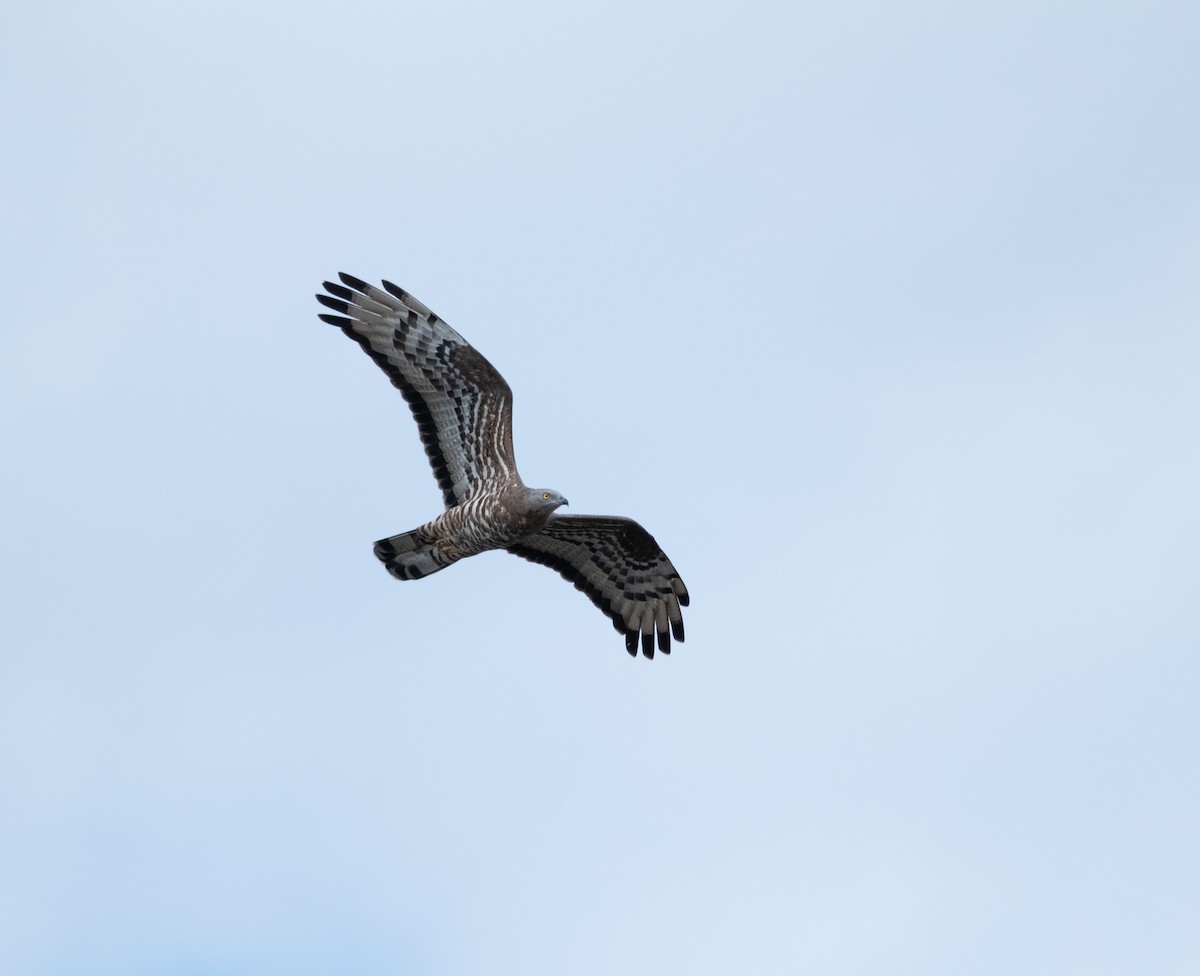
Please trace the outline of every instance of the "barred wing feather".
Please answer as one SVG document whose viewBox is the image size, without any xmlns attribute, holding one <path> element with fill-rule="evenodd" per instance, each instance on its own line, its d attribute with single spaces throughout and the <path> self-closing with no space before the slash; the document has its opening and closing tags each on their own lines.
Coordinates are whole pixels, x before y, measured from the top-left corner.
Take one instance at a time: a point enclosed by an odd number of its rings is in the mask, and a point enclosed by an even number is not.
<svg viewBox="0 0 1200 976">
<path fill-rule="evenodd" d="M 509 385 L 490 363 L 445 322 L 402 289 L 384 280 L 384 291 L 345 273 L 339 275 L 342 284 L 324 282 L 327 293 L 317 295 L 318 300 L 339 315 L 321 314 L 320 319 L 339 328 L 358 343 L 400 391 L 410 406 L 447 508 L 463 503 L 487 484 L 517 474 L 512 443 L 512 395 Z"/>
<path fill-rule="evenodd" d="M 554 569 L 590 597 L 593 603 L 612 619 L 615 628 L 625 635 L 627 651 L 636 657 L 640 635 L 642 653 L 648 658 L 653 658 L 656 634 L 658 650 L 669 655 L 671 636 L 682 643 L 685 635 L 680 607 L 689 605 L 688 591 L 667 556 L 644 528 L 630 518 L 553 515 L 543 528 L 506 551 Z"/>
</svg>

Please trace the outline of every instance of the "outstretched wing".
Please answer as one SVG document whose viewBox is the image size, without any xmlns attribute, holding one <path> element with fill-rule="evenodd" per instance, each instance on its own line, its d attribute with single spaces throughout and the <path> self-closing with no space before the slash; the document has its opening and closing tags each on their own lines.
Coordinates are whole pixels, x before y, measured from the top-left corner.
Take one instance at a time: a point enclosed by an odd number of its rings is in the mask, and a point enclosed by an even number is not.
<svg viewBox="0 0 1200 976">
<path fill-rule="evenodd" d="M 339 275 L 343 284 L 323 282 L 327 293 L 315 297 L 340 315 L 320 314 L 321 320 L 341 328 L 381 367 L 409 404 L 447 507 L 460 504 L 478 491 L 481 485 L 515 474 L 511 419 L 512 393 L 506 381 L 487 360 L 435 314 L 403 290 L 384 280 L 384 291 L 344 273 Z"/>
<path fill-rule="evenodd" d="M 654 633 L 659 651 L 670 654 L 670 637 L 684 641 L 684 629 L 680 607 L 689 605 L 688 591 L 664 552 L 644 528 L 628 518 L 554 515 L 542 529 L 506 551 L 554 569 L 590 597 L 594 604 L 612 619 L 615 629 L 625 634 L 627 651 L 636 657 L 640 633 L 642 652 L 648 658 L 654 657 Z"/>
</svg>

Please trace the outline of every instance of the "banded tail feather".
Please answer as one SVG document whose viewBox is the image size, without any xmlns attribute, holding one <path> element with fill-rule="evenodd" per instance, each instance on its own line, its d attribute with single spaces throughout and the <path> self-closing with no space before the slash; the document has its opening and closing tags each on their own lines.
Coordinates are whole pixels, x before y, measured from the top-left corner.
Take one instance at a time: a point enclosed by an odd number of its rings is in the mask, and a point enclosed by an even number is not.
<svg viewBox="0 0 1200 976">
<path fill-rule="evenodd" d="M 457 561 L 458 557 L 446 554 L 425 532 L 425 527 L 416 529 L 377 541 L 374 545 L 374 554 L 381 561 L 392 576 L 401 580 L 419 579 L 435 573 Z"/>
</svg>

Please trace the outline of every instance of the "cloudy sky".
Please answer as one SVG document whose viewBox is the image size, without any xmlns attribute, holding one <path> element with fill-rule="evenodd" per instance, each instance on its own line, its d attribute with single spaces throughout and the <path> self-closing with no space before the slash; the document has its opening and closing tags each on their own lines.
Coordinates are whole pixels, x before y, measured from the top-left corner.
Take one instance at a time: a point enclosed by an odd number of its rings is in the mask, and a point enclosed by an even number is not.
<svg viewBox="0 0 1200 976">
<path fill-rule="evenodd" d="M 139 2 L 25 4 L 2 15 L 4 324 L 0 325 L 0 971 L 35 976 L 336 974 L 1182 974 L 1200 971 L 1200 608 L 1200 381 L 1200 13 L 1193 3 L 605 3 L 213 3 L 199 7 Z M 418 583 L 396 583 L 375 562 L 370 543 L 431 519 L 441 501 L 403 401 L 353 343 L 316 319 L 319 282 L 341 271 L 401 283 L 474 342 L 511 382 L 521 474 L 569 496 L 573 511 L 630 515 L 651 529 L 688 582 L 687 641 L 668 658 L 631 660 L 605 617 L 549 570 L 491 553 Z"/>
</svg>

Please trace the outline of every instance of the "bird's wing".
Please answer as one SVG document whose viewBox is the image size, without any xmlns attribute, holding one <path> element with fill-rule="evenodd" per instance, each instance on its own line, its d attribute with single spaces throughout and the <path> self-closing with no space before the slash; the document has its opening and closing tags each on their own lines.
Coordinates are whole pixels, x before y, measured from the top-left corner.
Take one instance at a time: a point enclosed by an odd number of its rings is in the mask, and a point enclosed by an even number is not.
<svg viewBox="0 0 1200 976">
<path fill-rule="evenodd" d="M 384 291 L 347 274 L 339 274 L 342 284 L 324 282 L 327 294 L 317 294 L 319 302 L 340 314 L 320 314 L 322 320 L 338 327 L 359 344 L 396 386 L 409 404 L 447 508 L 461 503 L 487 484 L 517 475 L 512 442 L 512 393 L 506 381 L 484 357 L 435 314 L 402 289 L 384 280 Z"/>
<path fill-rule="evenodd" d="M 637 654 L 639 633 L 643 655 L 653 658 L 655 633 L 659 650 L 669 654 L 671 634 L 680 643 L 685 639 L 681 608 L 689 603 L 688 592 L 673 565 L 651 535 L 634 520 L 618 517 L 554 515 L 543 528 L 506 551 L 555 570 L 581 590 L 612 620 L 615 628 L 626 636 L 626 648 L 632 656 Z"/>
</svg>

